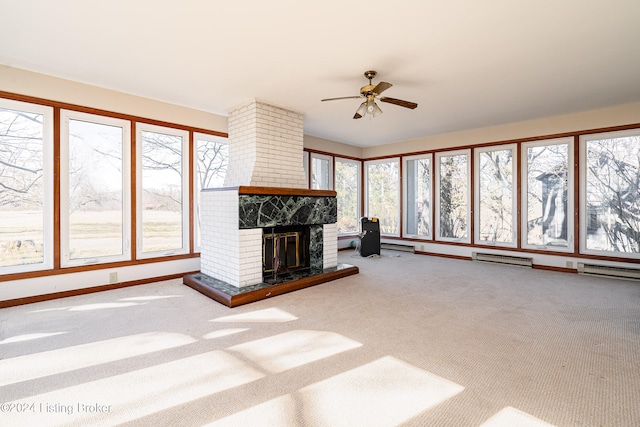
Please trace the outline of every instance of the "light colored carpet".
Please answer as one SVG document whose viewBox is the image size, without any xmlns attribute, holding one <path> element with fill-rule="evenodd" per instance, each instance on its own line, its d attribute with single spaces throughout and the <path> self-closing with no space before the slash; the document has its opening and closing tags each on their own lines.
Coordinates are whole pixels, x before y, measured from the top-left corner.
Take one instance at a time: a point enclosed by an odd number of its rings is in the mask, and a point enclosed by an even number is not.
<svg viewBox="0 0 640 427">
<path fill-rule="evenodd" d="M 340 261 L 361 267 L 358 275 L 229 310 L 175 280 L 0 310 L 0 426 L 92 425 L 171 426 L 181 425 L 280 426 L 621 426 L 640 426 L 640 283 L 383 251 L 383 257 L 372 260 L 341 251 Z"/>
</svg>

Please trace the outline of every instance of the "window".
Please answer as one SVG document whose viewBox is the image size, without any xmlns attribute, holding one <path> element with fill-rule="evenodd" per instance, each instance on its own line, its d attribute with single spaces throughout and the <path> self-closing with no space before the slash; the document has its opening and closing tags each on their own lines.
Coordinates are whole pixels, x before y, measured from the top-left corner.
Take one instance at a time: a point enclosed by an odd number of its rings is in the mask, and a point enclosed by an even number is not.
<svg viewBox="0 0 640 427">
<path fill-rule="evenodd" d="M 522 211 L 522 247 L 526 248 L 563 251 L 573 251 L 573 189 L 573 138 L 558 139 L 533 142 L 522 144 L 522 202 L 523 206 Z"/>
<path fill-rule="evenodd" d="M 130 122 L 106 117 L 67 111 L 62 111 L 61 138 L 61 248 L 62 266 L 98 263 L 130 259 L 130 140 Z"/>
<path fill-rule="evenodd" d="M 400 191 L 399 158 L 370 161 L 365 162 L 366 204 L 367 217 L 377 217 L 379 220 L 381 234 L 399 236 L 400 224 Z"/>
<path fill-rule="evenodd" d="M 195 242 L 196 250 L 200 249 L 200 193 L 203 188 L 210 188 L 223 187 L 228 163 L 228 146 L 227 139 L 206 134 L 196 133 L 194 137 L 196 149 L 194 150 L 196 167 L 195 176 L 194 194 L 195 218 Z"/>
<path fill-rule="evenodd" d="M 189 249 L 189 240 L 188 165 L 186 161 L 188 150 L 188 132 L 180 130 L 144 124 L 137 124 L 137 234 L 138 238 L 137 247 L 138 257 L 147 257 L 187 253 Z"/>
<path fill-rule="evenodd" d="M 406 237 L 432 239 L 432 156 L 430 155 L 414 156 L 404 158 L 404 198 L 406 205 L 404 222 L 405 226 L 404 235 Z"/>
<path fill-rule="evenodd" d="M 595 254 L 635 258 L 640 258 L 640 129 L 627 131 L 615 132 L 581 136 L 580 140 L 581 168 L 581 252 Z"/>
<path fill-rule="evenodd" d="M 8 274 L 52 268 L 53 263 L 53 108 L 0 99 L 0 274 Z"/>
<path fill-rule="evenodd" d="M 303 151 L 303 168 L 305 175 L 307 188 L 310 188 L 309 171 L 309 152 L 305 151 Z"/>
<path fill-rule="evenodd" d="M 357 233 L 359 228 L 360 211 L 360 188 L 361 162 L 336 157 L 335 166 L 335 189 L 337 193 L 337 211 L 338 220 L 337 225 L 339 234 L 350 233 Z"/>
<path fill-rule="evenodd" d="M 315 153 L 311 153 L 311 189 L 324 190 L 329 190 L 333 189 L 333 176 L 332 163 L 333 159 L 332 157 Z"/>
<path fill-rule="evenodd" d="M 474 157 L 475 165 L 475 237 L 475 243 L 482 244 L 516 247 L 517 243 L 516 236 L 516 210 L 517 201 L 515 180 L 516 176 L 516 145 L 476 148 Z"/>
<path fill-rule="evenodd" d="M 470 150 L 462 150 L 464 151 L 436 153 L 436 184 L 437 188 L 436 211 L 436 235 L 438 240 L 464 242 L 469 242 L 470 238 L 469 232 L 470 210 Z"/>
</svg>

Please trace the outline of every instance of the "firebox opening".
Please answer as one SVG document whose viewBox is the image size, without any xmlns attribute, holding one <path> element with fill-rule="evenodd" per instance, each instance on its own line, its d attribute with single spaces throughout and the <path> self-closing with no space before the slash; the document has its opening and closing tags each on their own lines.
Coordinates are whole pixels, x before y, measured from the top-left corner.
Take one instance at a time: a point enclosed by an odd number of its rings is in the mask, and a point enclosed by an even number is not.
<svg viewBox="0 0 640 427">
<path fill-rule="evenodd" d="M 268 279 L 273 280 L 279 276 L 287 273 L 309 267 L 309 253 L 310 231 L 309 227 L 297 226 L 292 226 L 288 227 L 275 227 L 263 229 L 263 276 L 266 281 Z"/>
</svg>

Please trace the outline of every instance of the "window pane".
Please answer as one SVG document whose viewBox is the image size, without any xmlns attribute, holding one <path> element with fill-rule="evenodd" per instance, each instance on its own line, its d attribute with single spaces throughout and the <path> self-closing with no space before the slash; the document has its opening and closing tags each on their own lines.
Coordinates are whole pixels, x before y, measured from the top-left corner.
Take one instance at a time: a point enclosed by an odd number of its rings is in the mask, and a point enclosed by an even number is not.
<svg viewBox="0 0 640 427">
<path fill-rule="evenodd" d="M 201 223 L 200 218 L 200 191 L 205 188 L 212 188 L 223 187 L 228 163 L 228 145 L 225 140 L 220 139 L 200 137 L 202 138 L 196 138 L 196 163 L 197 165 L 195 185 L 195 192 L 197 219 L 196 228 L 196 246 L 200 248 L 200 227 Z"/>
<path fill-rule="evenodd" d="M 44 115 L 30 112 L 7 109 L 0 107 L 0 267 L 4 267 L 41 264 L 45 262 L 44 250 L 45 244 L 45 193 L 48 189 L 44 186 L 46 166 L 44 160 L 45 143 L 44 136 Z"/>
<path fill-rule="evenodd" d="M 468 238 L 468 182 L 469 178 L 468 173 L 468 154 L 443 156 L 439 158 L 439 237 L 454 239 L 464 239 Z"/>
<path fill-rule="evenodd" d="M 182 197 L 182 155 L 183 137 L 148 131 L 142 131 L 142 206 L 137 207 L 142 210 L 142 251 L 147 252 L 179 249 L 183 248 Z"/>
<path fill-rule="evenodd" d="M 312 189 L 325 190 L 331 190 L 331 164 L 330 166 L 331 160 L 327 158 L 321 158 L 316 156 L 312 154 L 311 163 L 312 168 L 312 172 L 311 179 L 312 180 L 311 187 Z"/>
<path fill-rule="evenodd" d="M 640 136 L 632 136 L 586 141 L 586 231 L 586 249 L 622 253 L 640 253 Z"/>
<path fill-rule="evenodd" d="M 569 211 L 568 186 L 569 144 L 554 144 L 528 147 L 526 152 L 527 188 L 527 195 L 526 220 L 527 226 L 526 245 L 568 247 L 568 215 Z"/>
<path fill-rule="evenodd" d="M 360 163 L 336 159 L 335 168 L 335 189 L 337 193 L 337 199 L 338 233 L 358 232 L 358 228 L 360 215 L 359 202 L 360 193 L 359 189 L 360 173 Z"/>
<path fill-rule="evenodd" d="M 370 217 L 375 217 L 379 218 L 381 233 L 388 234 L 399 234 L 399 160 L 385 162 L 373 163 L 367 163 L 367 215 Z"/>
<path fill-rule="evenodd" d="M 514 229 L 513 190 L 513 149 L 504 149 L 493 151 L 479 151 L 479 159 L 478 190 L 477 198 L 479 205 L 479 235 L 480 243 L 515 243 Z"/>
<path fill-rule="evenodd" d="M 432 216 L 431 203 L 432 192 L 431 177 L 431 158 L 412 159 L 406 162 L 407 175 L 407 219 L 406 230 L 407 234 L 415 236 L 431 237 L 431 220 Z"/>
<path fill-rule="evenodd" d="M 68 184 L 68 252 L 69 260 L 124 255 L 124 244 L 123 167 L 124 156 L 123 145 L 124 131 L 121 127 L 70 119 L 69 124 L 68 151 L 69 155 Z"/>
</svg>

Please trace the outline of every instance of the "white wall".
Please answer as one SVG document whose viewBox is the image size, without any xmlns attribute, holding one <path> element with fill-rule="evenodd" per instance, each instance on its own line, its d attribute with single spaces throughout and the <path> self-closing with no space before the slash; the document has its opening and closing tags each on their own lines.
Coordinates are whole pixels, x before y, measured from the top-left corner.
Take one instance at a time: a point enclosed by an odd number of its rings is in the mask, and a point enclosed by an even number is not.
<svg viewBox="0 0 640 427">
<path fill-rule="evenodd" d="M 640 103 L 632 103 L 609 108 L 519 122 L 446 134 L 432 136 L 385 145 L 363 148 L 363 158 L 367 159 L 376 157 L 397 155 L 430 150 L 456 147 L 537 137 L 609 127 L 640 123 Z"/>
</svg>

